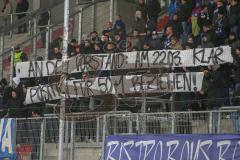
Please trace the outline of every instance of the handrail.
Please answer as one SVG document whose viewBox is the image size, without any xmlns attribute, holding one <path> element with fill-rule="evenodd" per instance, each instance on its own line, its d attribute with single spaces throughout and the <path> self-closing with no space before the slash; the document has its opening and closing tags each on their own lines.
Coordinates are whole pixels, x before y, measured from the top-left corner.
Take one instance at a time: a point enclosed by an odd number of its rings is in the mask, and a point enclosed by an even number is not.
<svg viewBox="0 0 240 160">
<path fill-rule="evenodd" d="M 18 13 L 16 12 L 8 14 L 0 14 L 0 17 L 10 16 L 15 15 L 26 14 L 30 14 L 34 11 L 30 11 L 26 12 L 20 12 Z"/>
</svg>

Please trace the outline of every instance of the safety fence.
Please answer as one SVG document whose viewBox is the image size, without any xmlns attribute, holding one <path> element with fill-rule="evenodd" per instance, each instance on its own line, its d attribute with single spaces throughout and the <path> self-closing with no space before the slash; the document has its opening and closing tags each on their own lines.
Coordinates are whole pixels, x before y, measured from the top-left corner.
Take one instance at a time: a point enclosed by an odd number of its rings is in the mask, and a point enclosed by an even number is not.
<svg viewBox="0 0 240 160">
<path fill-rule="evenodd" d="M 209 134 L 232 133 L 239 133 L 240 129 L 239 116 L 239 112 L 236 110 L 230 110 L 228 111 L 215 111 L 193 112 L 185 112 L 153 113 L 145 113 L 133 114 L 129 112 L 111 113 L 106 114 L 100 113 L 89 113 L 67 116 L 65 120 L 65 125 L 64 142 L 66 153 L 69 157 L 68 159 L 74 159 L 75 155 L 80 153 L 76 152 L 79 147 L 94 146 L 100 147 L 105 137 L 109 135 L 144 134 Z M 20 119 L 16 119 L 16 143 L 18 155 L 19 158 L 28 156 L 34 159 L 47 159 L 51 154 L 57 156 L 57 151 L 59 139 L 59 116 L 47 116 L 42 118 Z"/>
</svg>

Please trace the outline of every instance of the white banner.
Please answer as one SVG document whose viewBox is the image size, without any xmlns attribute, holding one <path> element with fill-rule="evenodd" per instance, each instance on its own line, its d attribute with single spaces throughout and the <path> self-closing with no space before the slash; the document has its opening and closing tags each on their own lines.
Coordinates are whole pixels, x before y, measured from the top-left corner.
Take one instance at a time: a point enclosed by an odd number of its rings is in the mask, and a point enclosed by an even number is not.
<svg viewBox="0 0 240 160">
<path fill-rule="evenodd" d="M 111 70 L 136 69 L 161 68 L 159 67 L 185 67 L 206 66 L 220 64 L 229 63 L 233 63 L 233 58 L 231 54 L 231 48 L 228 46 L 221 46 L 223 47 L 209 48 L 201 48 L 186 50 L 165 50 L 147 51 L 131 52 L 108 54 L 99 54 L 79 55 L 70 59 L 66 64 L 62 65 L 61 60 L 47 61 L 28 62 L 16 63 L 16 75 L 21 78 L 42 77 L 57 75 L 61 74 L 62 68 L 63 66 L 67 68 L 68 73 L 72 73 L 90 71 L 107 70 Z"/>
<path fill-rule="evenodd" d="M 150 93 L 173 92 L 193 92 L 201 90 L 204 73 L 202 72 L 192 72 L 188 73 L 175 73 L 153 74 L 135 75 L 127 76 L 123 75 L 119 76 L 103 77 L 92 78 L 84 80 L 82 79 L 65 81 L 64 85 L 53 84 L 49 85 L 39 86 L 28 88 L 25 103 L 28 104 L 36 103 L 60 99 L 64 96 L 67 98 L 85 97 L 103 95 L 113 94 L 120 95 L 125 95 L 141 93 L 152 94 Z"/>
</svg>

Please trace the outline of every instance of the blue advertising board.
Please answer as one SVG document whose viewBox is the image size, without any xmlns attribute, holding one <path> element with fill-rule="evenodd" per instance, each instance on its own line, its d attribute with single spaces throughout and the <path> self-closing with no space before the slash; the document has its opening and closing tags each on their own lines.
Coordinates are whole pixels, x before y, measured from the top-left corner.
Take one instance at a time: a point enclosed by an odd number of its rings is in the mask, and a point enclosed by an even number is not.
<svg viewBox="0 0 240 160">
<path fill-rule="evenodd" d="M 110 136 L 106 137 L 104 151 L 104 160 L 240 160 L 240 135 L 224 135 L 226 134 L 218 135 L 193 135 L 187 134 L 189 135 L 128 135 Z"/>
<path fill-rule="evenodd" d="M 15 152 L 14 139 L 14 123 L 15 123 L 14 119 L 10 118 L 3 118 L 5 119 L 0 119 L 0 152 L 0 159 L 7 158 L 11 159 L 9 160 L 14 160 L 16 156 Z"/>
</svg>

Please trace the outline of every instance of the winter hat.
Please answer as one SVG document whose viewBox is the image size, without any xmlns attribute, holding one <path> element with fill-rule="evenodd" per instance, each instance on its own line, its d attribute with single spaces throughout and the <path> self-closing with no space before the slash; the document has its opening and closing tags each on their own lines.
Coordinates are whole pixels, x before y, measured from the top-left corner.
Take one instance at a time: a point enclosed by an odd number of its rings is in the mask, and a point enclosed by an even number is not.
<svg viewBox="0 0 240 160">
<path fill-rule="evenodd" d="M 13 80 L 14 83 L 18 86 L 20 83 L 20 78 L 18 77 L 14 77 Z"/>
</svg>

